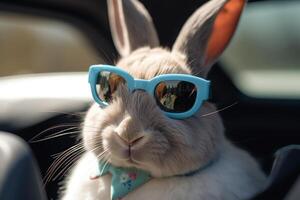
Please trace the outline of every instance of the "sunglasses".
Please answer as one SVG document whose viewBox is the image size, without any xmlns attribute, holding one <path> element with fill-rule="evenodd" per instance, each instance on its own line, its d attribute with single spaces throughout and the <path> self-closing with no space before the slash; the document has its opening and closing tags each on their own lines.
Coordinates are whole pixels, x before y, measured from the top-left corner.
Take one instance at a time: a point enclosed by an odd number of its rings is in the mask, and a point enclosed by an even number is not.
<svg viewBox="0 0 300 200">
<path fill-rule="evenodd" d="M 180 119 L 188 118 L 197 112 L 201 106 L 204 100 L 208 100 L 210 81 L 194 76 L 186 74 L 165 74 L 157 76 L 149 80 L 140 79 L 136 79 L 125 71 L 115 66 L 105 65 L 92 65 L 89 69 L 89 81 L 93 97 L 98 104 L 103 107 L 107 106 L 112 100 L 114 94 L 119 86 L 122 84 L 126 86 L 130 92 L 137 90 L 143 90 L 149 93 L 155 100 L 160 109 L 165 113 L 165 115 L 171 118 Z"/>
</svg>

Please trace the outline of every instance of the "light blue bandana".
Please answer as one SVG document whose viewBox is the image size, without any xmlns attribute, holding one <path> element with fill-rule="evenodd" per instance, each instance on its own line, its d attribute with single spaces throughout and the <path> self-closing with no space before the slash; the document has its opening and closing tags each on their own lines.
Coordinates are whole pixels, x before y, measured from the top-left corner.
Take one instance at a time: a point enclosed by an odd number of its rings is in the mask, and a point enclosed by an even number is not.
<svg viewBox="0 0 300 200">
<path fill-rule="evenodd" d="M 118 200 L 123 199 L 121 198 L 127 195 L 127 194 L 151 179 L 151 177 L 149 173 L 135 168 L 130 168 L 116 167 L 108 163 L 104 163 L 100 162 L 99 167 L 100 172 L 99 176 L 101 176 L 105 175 L 109 172 L 112 176 L 111 185 L 111 200 Z"/>
<path fill-rule="evenodd" d="M 106 175 L 108 173 L 112 174 L 111 187 L 111 200 L 120 200 L 124 197 L 130 192 L 134 190 L 145 183 L 151 179 L 151 177 L 149 173 L 140 169 L 132 168 L 116 167 L 108 163 L 99 162 L 99 175 L 95 177 Z M 193 171 L 186 173 L 182 175 L 176 175 L 179 176 L 192 176 L 205 169 L 214 163 L 214 161 L 211 161 L 205 165 Z"/>
</svg>

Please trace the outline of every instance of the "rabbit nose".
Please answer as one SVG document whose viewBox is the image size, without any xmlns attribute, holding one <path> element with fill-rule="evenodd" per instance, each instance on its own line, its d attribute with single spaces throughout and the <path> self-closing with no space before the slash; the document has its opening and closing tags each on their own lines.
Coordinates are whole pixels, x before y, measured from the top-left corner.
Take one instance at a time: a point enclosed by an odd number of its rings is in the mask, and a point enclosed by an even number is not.
<svg viewBox="0 0 300 200">
<path fill-rule="evenodd" d="M 131 147 L 139 141 L 145 137 L 142 135 L 141 135 L 136 138 L 129 140 L 126 138 L 125 139 L 123 138 L 119 135 L 118 135 L 125 144 L 129 146 L 129 149 Z"/>
<path fill-rule="evenodd" d="M 133 121 L 131 117 L 125 117 L 127 118 L 123 119 L 116 129 L 114 130 L 121 139 L 124 142 L 128 145 L 132 145 L 144 137 L 141 130 L 139 126 L 136 122 Z"/>
</svg>

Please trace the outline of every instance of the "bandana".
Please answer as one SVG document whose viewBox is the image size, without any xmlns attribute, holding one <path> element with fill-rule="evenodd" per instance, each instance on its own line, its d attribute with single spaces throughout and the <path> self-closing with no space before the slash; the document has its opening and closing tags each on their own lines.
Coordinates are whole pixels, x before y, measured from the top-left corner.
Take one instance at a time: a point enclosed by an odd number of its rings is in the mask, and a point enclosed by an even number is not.
<svg viewBox="0 0 300 200">
<path fill-rule="evenodd" d="M 111 200 L 120 200 L 129 193 L 145 183 L 151 179 L 150 173 L 136 168 L 132 168 L 116 167 L 108 163 L 100 162 L 99 165 L 99 174 L 93 177 L 91 177 L 91 179 L 95 179 L 101 176 L 103 176 L 109 173 L 112 175 L 111 186 Z M 213 162 L 214 161 L 210 162 L 204 166 L 196 170 L 182 175 L 177 175 L 180 176 L 192 176 L 196 174 L 206 168 L 210 166 Z"/>
<path fill-rule="evenodd" d="M 116 167 L 108 163 L 106 163 L 100 162 L 99 167 L 100 172 L 99 176 L 101 176 L 105 175 L 109 172 L 112 176 L 111 185 L 111 200 L 120 200 L 130 192 L 134 190 L 145 183 L 149 180 L 151 179 L 151 177 L 149 173 L 145 171 L 138 169 L 134 168 L 130 168 Z"/>
</svg>

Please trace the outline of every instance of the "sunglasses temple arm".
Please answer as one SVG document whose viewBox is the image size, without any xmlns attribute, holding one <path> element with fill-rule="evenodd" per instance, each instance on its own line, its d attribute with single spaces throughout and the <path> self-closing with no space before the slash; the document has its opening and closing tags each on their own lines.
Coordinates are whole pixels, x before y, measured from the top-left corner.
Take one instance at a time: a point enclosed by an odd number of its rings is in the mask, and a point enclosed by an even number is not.
<svg viewBox="0 0 300 200">
<path fill-rule="evenodd" d="M 208 92 L 208 96 L 207 101 L 213 102 L 215 101 L 213 101 L 214 97 L 214 96 L 211 88 L 209 88 Z"/>
</svg>

